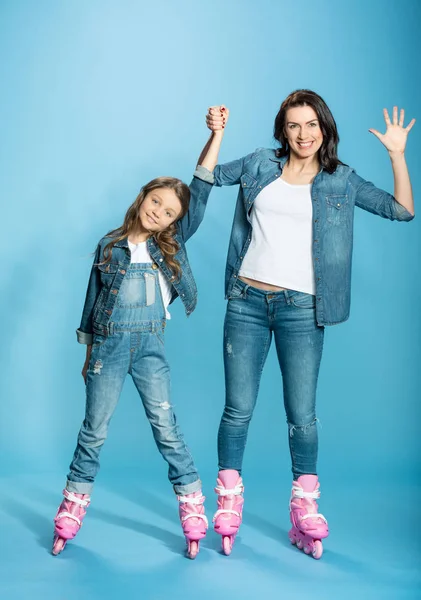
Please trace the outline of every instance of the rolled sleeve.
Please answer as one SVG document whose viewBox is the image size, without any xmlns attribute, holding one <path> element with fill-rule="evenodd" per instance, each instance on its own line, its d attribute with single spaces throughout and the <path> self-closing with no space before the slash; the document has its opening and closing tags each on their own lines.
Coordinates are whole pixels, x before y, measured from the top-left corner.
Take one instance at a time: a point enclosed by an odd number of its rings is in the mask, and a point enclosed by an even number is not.
<svg viewBox="0 0 421 600">
<path fill-rule="evenodd" d="M 215 180 L 214 174 L 205 167 L 201 166 L 203 165 L 198 165 L 194 173 L 194 177 L 195 177 L 213 185 Z"/>
<path fill-rule="evenodd" d="M 78 344 L 79 343 L 86 345 L 92 345 L 93 341 L 93 334 L 84 332 L 79 329 L 76 330 Z"/>
</svg>

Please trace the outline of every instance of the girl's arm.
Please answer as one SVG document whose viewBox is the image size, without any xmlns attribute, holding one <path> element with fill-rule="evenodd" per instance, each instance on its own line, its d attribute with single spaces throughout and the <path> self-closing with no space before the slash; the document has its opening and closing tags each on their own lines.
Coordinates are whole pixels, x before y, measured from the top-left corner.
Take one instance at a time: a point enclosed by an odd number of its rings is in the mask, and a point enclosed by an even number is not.
<svg viewBox="0 0 421 600">
<path fill-rule="evenodd" d="M 100 261 L 101 244 L 98 244 L 95 254 L 88 285 L 80 326 L 76 333 L 77 333 L 77 338 L 79 343 L 84 344 L 88 346 L 92 344 L 93 334 L 92 320 L 93 312 L 97 299 L 101 290 L 101 283 L 100 274 L 97 266 Z"/>
<path fill-rule="evenodd" d="M 393 121 L 391 122 L 387 109 L 383 110 L 384 117 L 386 125 L 386 133 L 382 134 L 378 131 L 374 129 L 368 130 L 372 133 L 381 141 L 388 151 L 391 160 L 394 178 L 394 197 L 398 203 L 402 206 L 413 216 L 414 214 L 414 203 L 411 184 L 409 174 L 404 155 L 408 134 L 415 122 L 413 118 L 408 126 L 404 128 L 404 109 L 400 109 L 399 122 L 398 119 L 398 107 L 394 105 L 393 112 Z"/>
<path fill-rule="evenodd" d="M 228 121 L 229 115 L 229 111 L 225 106 L 211 107 L 218 111 L 219 115 L 217 129 L 213 131 L 209 139 L 205 145 L 200 155 L 194 177 L 190 185 L 191 198 L 188 212 L 178 223 L 178 230 L 186 242 L 197 230 L 203 219 L 207 203 L 212 187 L 212 181 L 208 180 L 213 177 L 212 172 L 217 164 L 219 152 L 224 134 L 225 126 Z"/>
</svg>

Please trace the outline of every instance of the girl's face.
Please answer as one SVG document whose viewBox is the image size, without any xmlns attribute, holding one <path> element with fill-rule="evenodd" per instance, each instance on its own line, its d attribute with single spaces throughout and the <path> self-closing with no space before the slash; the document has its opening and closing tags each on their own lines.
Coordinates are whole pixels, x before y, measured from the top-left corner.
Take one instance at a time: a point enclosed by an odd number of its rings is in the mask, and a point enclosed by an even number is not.
<svg viewBox="0 0 421 600">
<path fill-rule="evenodd" d="M 295 154 L 297 158 L 309 158 L 316 154 L 322 145 L 323 137 L 317 114 L 313 108 L 309 106 L 300 106 L 287 109 L 286 113 L 285 132 L 291 152 Z"/>
<path fill-rule="evenodd" d="M 155 189 L 147 194 L 139 209 L 139 219 L 142 226 L 145 230 L 156 233 L 164 230 L 170 226 L 181 215 L 182 207 L 180 200 L 172 189 L 163 187 Z"/>
</svg>

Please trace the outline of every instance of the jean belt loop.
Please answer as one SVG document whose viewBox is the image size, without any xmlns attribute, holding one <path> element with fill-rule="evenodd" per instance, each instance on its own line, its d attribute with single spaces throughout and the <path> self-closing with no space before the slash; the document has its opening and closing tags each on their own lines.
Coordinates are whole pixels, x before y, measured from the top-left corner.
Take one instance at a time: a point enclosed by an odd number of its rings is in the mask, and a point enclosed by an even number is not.
<svg viewBox="0 0 421 600">
<path fill-rule="evenodd" d="M 285 299 L 287 305 L 289 305 L 291 302 L 288 292 L 287 288 L 286 290 L 285 288 L 283 291 Z"/>
<path fill-rule="evenodd" d="M 107 326 L 108 335 L 113 335 L 114 329 L 114 323 L 110 322 L 109 322 Z"/>
</svg>

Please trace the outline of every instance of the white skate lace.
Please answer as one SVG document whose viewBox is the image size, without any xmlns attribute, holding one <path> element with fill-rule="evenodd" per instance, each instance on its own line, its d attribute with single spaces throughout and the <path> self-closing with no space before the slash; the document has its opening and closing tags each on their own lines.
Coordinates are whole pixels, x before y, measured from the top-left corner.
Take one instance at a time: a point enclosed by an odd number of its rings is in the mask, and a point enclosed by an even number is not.
<svg viewBox="0 0 421 600">
<path fill-rule="evenodd" d="M 301 487 L 293 486 L 292 488 L 291 499 L 296 498 L 302 499 L 305 498 L 315 499 L 316 500 L 320 498 L 320 491 L 316 490 L 312 492 L 308 492 L 304 491 Z M 309 512 L 309 513 L 300 517 L 300 520 L 304 520 L 310 518 L 318 518 L 322 519 L 327 524 L 327 520 L 322 513 L 315 513 Z"/>
<path fill-rule="evenodd" d="M 204 501 L 204 496 L 193 497 L 179 496 L 178 500 L 180 504 L 203 505 Z M 199 518 L 203 520 L 208 527 L 208 520 L 205 514 L 201 514 L 196 512 L 193 512 L 181 517 L 182 524 L 186 521 L 191 518 Z"/>
</svg>

